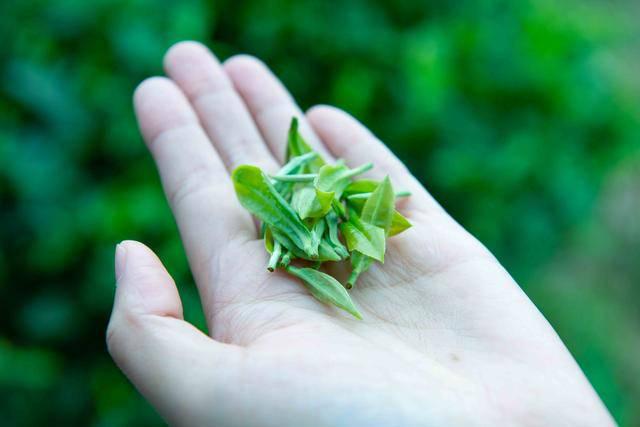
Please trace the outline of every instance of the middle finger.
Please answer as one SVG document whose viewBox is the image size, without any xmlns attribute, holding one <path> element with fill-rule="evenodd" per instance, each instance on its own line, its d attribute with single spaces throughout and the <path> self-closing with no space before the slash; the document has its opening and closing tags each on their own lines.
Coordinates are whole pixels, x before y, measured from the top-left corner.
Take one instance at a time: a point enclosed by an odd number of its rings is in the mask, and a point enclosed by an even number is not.
<svg viewBox="0 0 640 427">
<path fill-rule="evenodd" d="M 202 44 L 195 42 L 182 42 L 175 45 L 167 52 L 164 62 L 166 72 L 181 88 L 189 99 L 197 113 L 202 124 L 224 162 L 228 170 L 232 170 L 239 165 L 247 163 L 258 166 L 267 172 L 275 172 L 278 164 L 265 144 L 246 107 L 214 55 Z"/>
<path fill-rule="evenodd" d="M 299 131 L 308 143 L 326 159 L 331 160 L 332 156 L 314 132 L 292 97 L 283 85 L 262 61 L 247 55 L 237 55 L 225 61 L 223 67 L 237 91 L 243 99 L 268 146 L 275 157 L 283 163 L 288 131 L 292 117 L 297 117 L 299 125 Z"/>
</svg>

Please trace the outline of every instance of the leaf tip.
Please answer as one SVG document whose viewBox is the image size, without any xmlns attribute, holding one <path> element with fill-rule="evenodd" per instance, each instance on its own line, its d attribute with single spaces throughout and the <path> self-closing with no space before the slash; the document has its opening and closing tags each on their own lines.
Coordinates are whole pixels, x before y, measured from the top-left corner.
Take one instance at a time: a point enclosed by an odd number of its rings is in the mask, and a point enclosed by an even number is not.
<svg viewBox="0 0 640 427">
<path fill-rule="evenodd" d="M 360 312 L 354 307 L 350 310 L 349 309 L 349 313 L 357 319 L 360 320 L 364 319 L 363 318 Z"/>
</svg>

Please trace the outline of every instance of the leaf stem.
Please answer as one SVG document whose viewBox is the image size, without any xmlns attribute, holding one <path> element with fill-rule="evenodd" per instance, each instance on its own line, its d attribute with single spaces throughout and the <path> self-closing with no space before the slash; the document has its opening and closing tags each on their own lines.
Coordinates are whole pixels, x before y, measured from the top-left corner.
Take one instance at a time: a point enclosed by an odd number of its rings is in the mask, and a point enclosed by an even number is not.
<svg viewBox="0 0 640 427">
<path fill-rule="evenodd" d="M 279 266 L 285 268 L 290 264 L 291 258 L 291 252 L 287 251 L 283 254 L 283 255 L 280 260 Z"/>
<path fill-rule="evenodd" d="M 267 269 L 271 272 L 273 272 L 276 268 L 280 259 L 282 251 L 282 247 L 280 243 L 276 240 L 275 239 L 273 249 L 268 265 Z"/>
<path fill-rule="evenodd" d="M 367 199 L 374 193 L 371 192 L 368 192 L 364 193 L 359 193 L 348 195 L 347 198 L 348 200 Z M 402 190 L 404 191 L 399 191 L 395 193 L 395 198 L 399 198 L 412 196 L 410 191 Z"/>
<path fill-rule="evenodd" d="M 277 181 L 286 182 L 312 182 L 316 178 L 317 174 L 293 174 L 289 175 L 272 175 L 271 178 Z"/>
<path fill-rule="evenodd" d="M 373 168 L 374 164 L 370 162 L 353 169 L 351 169 L 342 176 L 350 178 L 357 175 L 361 174 Z"/>
<path fill-rule="evenodd" d="M 347 214 L 343 205 L 338 199 L 334 198 L 332 201 L 332 206 L 340 218 L 344 220 L 347 220 Z"/>
<path fill-rule="evenodd" d="M 308 153 L 298 156 L 291 158 L 287 164 L 286 164 L 278 171 L 277 176 L 282 176 L 290 174 L 301 166 L 319 156 L 317 152 L 312 151 Z"/>
</svg>

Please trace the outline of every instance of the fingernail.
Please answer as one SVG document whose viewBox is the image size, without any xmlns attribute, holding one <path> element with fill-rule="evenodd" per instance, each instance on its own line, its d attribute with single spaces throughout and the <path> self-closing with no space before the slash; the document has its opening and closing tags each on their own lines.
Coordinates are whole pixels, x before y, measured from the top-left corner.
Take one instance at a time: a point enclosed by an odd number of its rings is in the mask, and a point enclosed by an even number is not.
<svg viewBox="0 0 640 427">
<path fill-rule="evenodd" d="M 126 250 L 125 246 L 121 243 L 116 245 L 115 256 L 115 265 L 116 285 L 124 274 L 126 265 Z"/>
</svg>

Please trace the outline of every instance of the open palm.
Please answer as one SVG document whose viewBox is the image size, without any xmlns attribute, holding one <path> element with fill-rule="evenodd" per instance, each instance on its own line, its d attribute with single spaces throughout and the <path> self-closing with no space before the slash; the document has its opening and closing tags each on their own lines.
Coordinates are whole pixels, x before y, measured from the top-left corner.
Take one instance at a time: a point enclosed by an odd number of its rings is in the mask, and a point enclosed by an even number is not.
<svg viewBox="0 0 640 427">
<path fill-rule="evenodd" d="M 257 426 L 362 426 L 535 425 L 610 425 L 608 413 L 551 327 L 491 254 L 444 211 L 383 144 L 348 114 L 331 107 L 315 107 L 303 115 L 280 83 L 261 62 L 252 57 L 236 56 L 221 65 L 204 46 L 186 41 L 171 48 L 164 59 L 168 78 L 156 77 L 144 81 L 135 92 L 135 105 L 141 131 L 157 164 L 166 193 L 176 218 L 201 297 L 211 336 L 207 336 L 183 320 L 181 304 L 174 283 L 155 255 L 140 243 L 129 241 L 119 244 L 116 257 L 118 290 L 108 333 L 109 350 L 123 371 L 166 420 L 174 425 Z M 282 161 L 290 117 L 298 116 L 305 139 L 327 158 L 343 158 L 351 166 L 370 161 L 376 165 L 373 175 L 389 174 L 395 186 L 412 191 L 413 195 L 398 206 L 415 227 L 389 240 L 386 261 L 362 275 L 351 296 L 364 316 L 362 321 L 316 301 L 298 281 L 280 272 L 266 271 L 267 256 L 251 216 L 242 209 L 235 196 L 228 173 L 240 164 L 253 164 L 273 173 Z"/>
</svg>

